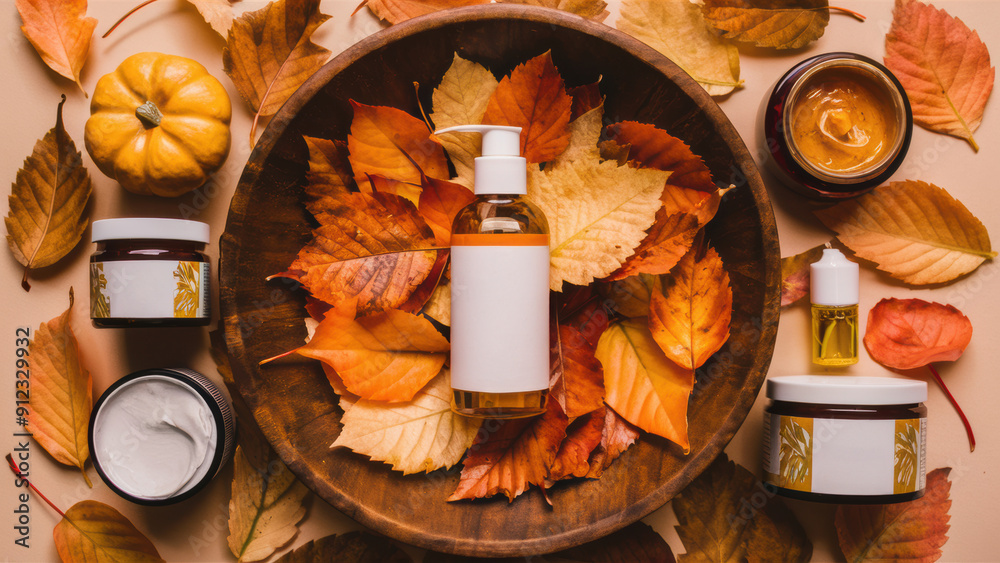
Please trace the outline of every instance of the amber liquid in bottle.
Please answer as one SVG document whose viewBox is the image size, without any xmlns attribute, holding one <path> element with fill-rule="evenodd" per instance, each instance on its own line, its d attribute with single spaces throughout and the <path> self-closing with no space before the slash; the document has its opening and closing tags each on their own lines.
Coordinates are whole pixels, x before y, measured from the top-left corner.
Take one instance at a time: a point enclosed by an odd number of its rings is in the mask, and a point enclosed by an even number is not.
<svg viewBox="0 0 1000 563">
<path fill-rule="evenodd" d="M 452 231 L 454 235 L 467 234 L 528 234 L 547 235 L 549 231 L 544 214 L 535 206 L 520 195 L 506 194 L 481 194 L 473 202 L 457 214 Z M 544 413 L 548 389 L 506 392 L 488 392 L 472 391 L 453 388 L 453 411 L 462 415 L 480 418 L 510 419 L 528 417 Z M 502 347 L 506 344 L 497 340 L 495 346 Z M 496 299 L 503 300 L 505 295 L 495 295 Z M 508 353 L 517 354 L 518 350 L 511 349 Z M 549 312 L 545 312 L 546 320 Z"/>
<path fill-rule="evenodd" d="M 858 305 L 836 306 L 828 306 L 812 304 L 812 349 L 813 363 L 825 366 L 843 366 L 852 365 L 858 362 Z"/>
</svg>

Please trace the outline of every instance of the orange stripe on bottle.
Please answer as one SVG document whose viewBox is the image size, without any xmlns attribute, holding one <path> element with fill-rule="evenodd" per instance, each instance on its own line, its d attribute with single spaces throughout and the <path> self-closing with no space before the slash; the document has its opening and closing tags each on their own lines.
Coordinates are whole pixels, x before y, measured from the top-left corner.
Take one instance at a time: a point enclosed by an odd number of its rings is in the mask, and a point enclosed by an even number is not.
<svg viewBox="0 0 1000 563">
<path fill-rule="evenodd" d="M 476 233 L 474 234 L 452 234 L 451 239 L 451 246 L 548 246 L 549 242 L 549 234 L 496 233 Z"/>
</svg>

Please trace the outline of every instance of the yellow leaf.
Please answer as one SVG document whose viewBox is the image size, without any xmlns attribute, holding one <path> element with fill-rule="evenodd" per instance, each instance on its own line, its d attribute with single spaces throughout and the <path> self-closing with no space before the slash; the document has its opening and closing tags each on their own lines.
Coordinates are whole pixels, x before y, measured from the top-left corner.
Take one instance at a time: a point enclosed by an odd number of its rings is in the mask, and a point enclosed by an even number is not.
<svg viewBox="0 0 1000 563">
<path fill-rule="evenodd" d="M 58 107 L 56 125 L 37 144 L 17 174 L 9 200 L 10 209 L 5 221 L 8 245 L 18 262 L 25 266 L 22 288 L 30 289 L 27 279 L 28 270 L 52 265 L 71 251 L 82 237 L 89 221 L 84 213 L 92 191 L 91 180 L 82 162 L 81 155 L 63 127 L 62 109 L 66 99 L 64 95 Z"/>
<path fill-rule="evenodd" d="M 343 429 L 331 447 L 346 447 L 356 452 L 391 465 L 392 469 L 407 474 L 432 471 L 441 468 L 449 468 L 458 462 L 475 439 L 481 421 L 454 414 L 451 409 L 450 373 L 444 368 L 432 381 L 409 402 L 389 404 L 362 399 L 349 409 L 341 419 Z"/>
<path fill-rule="evenodd" d="M 429 116 L 437 129 L 461 125 L 482 123 L 483 116 L 490 98 L 497 87 L 498 82 L 491 72 L 481 65 L 462 58 L 456 53 L 451 65 L 432 95 L 433 111 Z M 442 135 L 439 139 L 450 157 L 457 174 L 453 181 L 471 189 L 473 184 L 474 170 L 474 158 L 480 156 L 481 146 L 481 135 L 473 133 L 453 133 Z"/>
<path fill-rule="evenodd" d="M 229 504 L 229 529 L 228 544 L 231 551 L 241 562 L 261 561 L 269 557 L 272 553 L 292 540 L 298 532 L 298 524 L 307 512 L 302 503 L 309 491 L 277 457 L 273 458 L 264 472 L 254 468 L 244 455 L 242 447 L 237 447 L 234 457 L 234 472 L 232 488 L 232 497 Z"/>
<path fill-rule="evenodd" d="M 464 6 L 489 3 L 491 0 L 363 0 L 354 13 L 366 4 L 375 16 L 392 24 L 399 23 L 415 17 L 443 10 Z"/>
<path fill-rule="evenodd" d="M 822 36 L 830 19 L 830 11 L 827 0 L 772 0 L 764 2 L 757 0 L 707 0 L 702 7 L 706 21 L 725 38 L 749 44 L 758 47 L 770 47 L 778 49 L 794 49 L 802 47 Z"/>
<path fill-rule="evenodd" d="M 234 20 L 234 16 L 230 0 L 187 0 L 196 7 L 206 21 L 212 28 L 224 38 L 226 38 Z"/>
<path fill-rule="evenodd" d="M 93 32 L 98 20 L 92 17 L 85 17 L 87 6 L 87 0 L 16 0 L 16 7 L 24 23 L 21 29 L 46 64 L 57 73 L 74 81 L 86 95 L 80 79 L 80 73 L 87 60 Z"/>
<path fill-rule="evenodd" d="M 53 532 L 54 543 L 60 558 L 65 563 L 78 562 L 97 563 L 113 563 L 125 561 L 137 563 L 154 563 L 163 561 L 155 547 L 128 519 L 111 506 L 92 500 L 85 500 L 77 503 L 67 510 Z"/>
<path fill-rule="evenodd" d="M 987 229 L 964 205 L 938 186 L 919 181 L 908 180 L 879 187 L 856 199 L 847 201 L 815 213 L 825 225 L 838 233 L 838 238 L 859 257 L 876 263 L 879 269 L 909 284 L 922 285 L 948 282 L 974 270 L 987 259 L 992 259 L 997 253 L 992 251 Z"/>
<path fill-rule="evenodd" d="M 644 42 L 669 58 L 703 86 L 710 95 L 717 96 L 724 95 L 741 86 L 738 51 L 735 46 L 723 42 L 708 28 L 698 5 L 687 0 L 623 0 L 616 28 Z"/>
<path fill-rule="evenodd" d="M 610 13 L 606 10 L 608 4 L 602 0 L 497 0 L 503 3 L 532 5 L 561 10 L 568 12 L 599 22 L 603 22 Z"/>
<path fill-rule="evenodd" d="M 606 395 L 605 402 L 626 420 L 646 431 L 667 438 L 682 447 L 686 453 L 689 449 L 687 412 L 688 402 L 694 383 L 694 370 L 684 368 L 669 360 L 660 349 L 650 333 L 646 318 L 635 318 L 613 324 L 604 332 L 597 345 L 596 356 L 604 368 Z"/>
<path fill-rule="evenodd" d="M 60 316 L 40 325 L 28 347 L 31 371 L 31 402 L 25 428 L 42 447 L 58 462 L 79 468 L 88 486 L 92 485 L 83 467 L 89 457 L 88 432 L 89 421 L 93 403 L 91 374 L 80 364 L 78 343 L 70 325 L 74 291 L 70 288 L 70 307 Z"/>
<path fill-rule="evenodd" d="M 422 313 L 427 316 L 445 326 L 450 326 L 450 313 L 451 309 L 450 292 L 450 281 L 438 285 L 425 305 Z"/>
</svg>

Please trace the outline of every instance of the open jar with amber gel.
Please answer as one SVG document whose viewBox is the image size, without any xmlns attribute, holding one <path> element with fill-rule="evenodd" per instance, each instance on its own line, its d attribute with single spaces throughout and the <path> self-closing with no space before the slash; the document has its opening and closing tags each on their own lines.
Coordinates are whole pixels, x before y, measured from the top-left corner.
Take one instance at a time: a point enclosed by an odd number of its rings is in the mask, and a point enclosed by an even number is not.
<svg viewBox="0 0 1000 563">
<path fill-rule="evenodd" d="M 771 401 L 764 411 L 763 458 L 764 480 L 783 496 L 817 502 L 861 504 L 882 504 L 909 501 L 923 496 L 925 490 L 927 409 L 923 404 L 927 396 L 926 382 L 907 379 L 882 377 L 797 375 L 768 378 L 766 394 Z"/>
<path fill-rule="evenodd" d="M 885 182 L 898 168 L 904 159 L 912 134 L 912 112 L 903 87 L 888 69 L 874 60 L 854 53 L 836 52 L 816 56 L 799 63 L 777 81 L 763 105 L 758 128 L 769 151 L 768 168 L 786 185 L 805 196 L 817 199 L 842 199 L 857 196 Z"/>
</svg>

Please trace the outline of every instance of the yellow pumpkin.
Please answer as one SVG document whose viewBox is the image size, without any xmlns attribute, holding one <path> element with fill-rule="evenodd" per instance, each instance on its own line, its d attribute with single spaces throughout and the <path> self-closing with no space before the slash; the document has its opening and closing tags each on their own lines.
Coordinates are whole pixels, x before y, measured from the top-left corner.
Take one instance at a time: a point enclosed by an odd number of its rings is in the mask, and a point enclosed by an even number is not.
<svg viewBox="0 0 1000 563">
<path fill-rule="evenodd" d="M 100 170 L 131 192 L 169 197 L 178 196 L 202 186 L 211 174 L 219 169 L 228 155 L 231 141 L 230 128 L 232 105 L 225 88 L 198 62 L 179 56 L 148 52 L 133 55 L 124 60 L 115 71 L 102 77 L 95 88 L 91 105 L 91 116 L 86 123 L 85 144 L 88 152 Z"/>
</svg>

